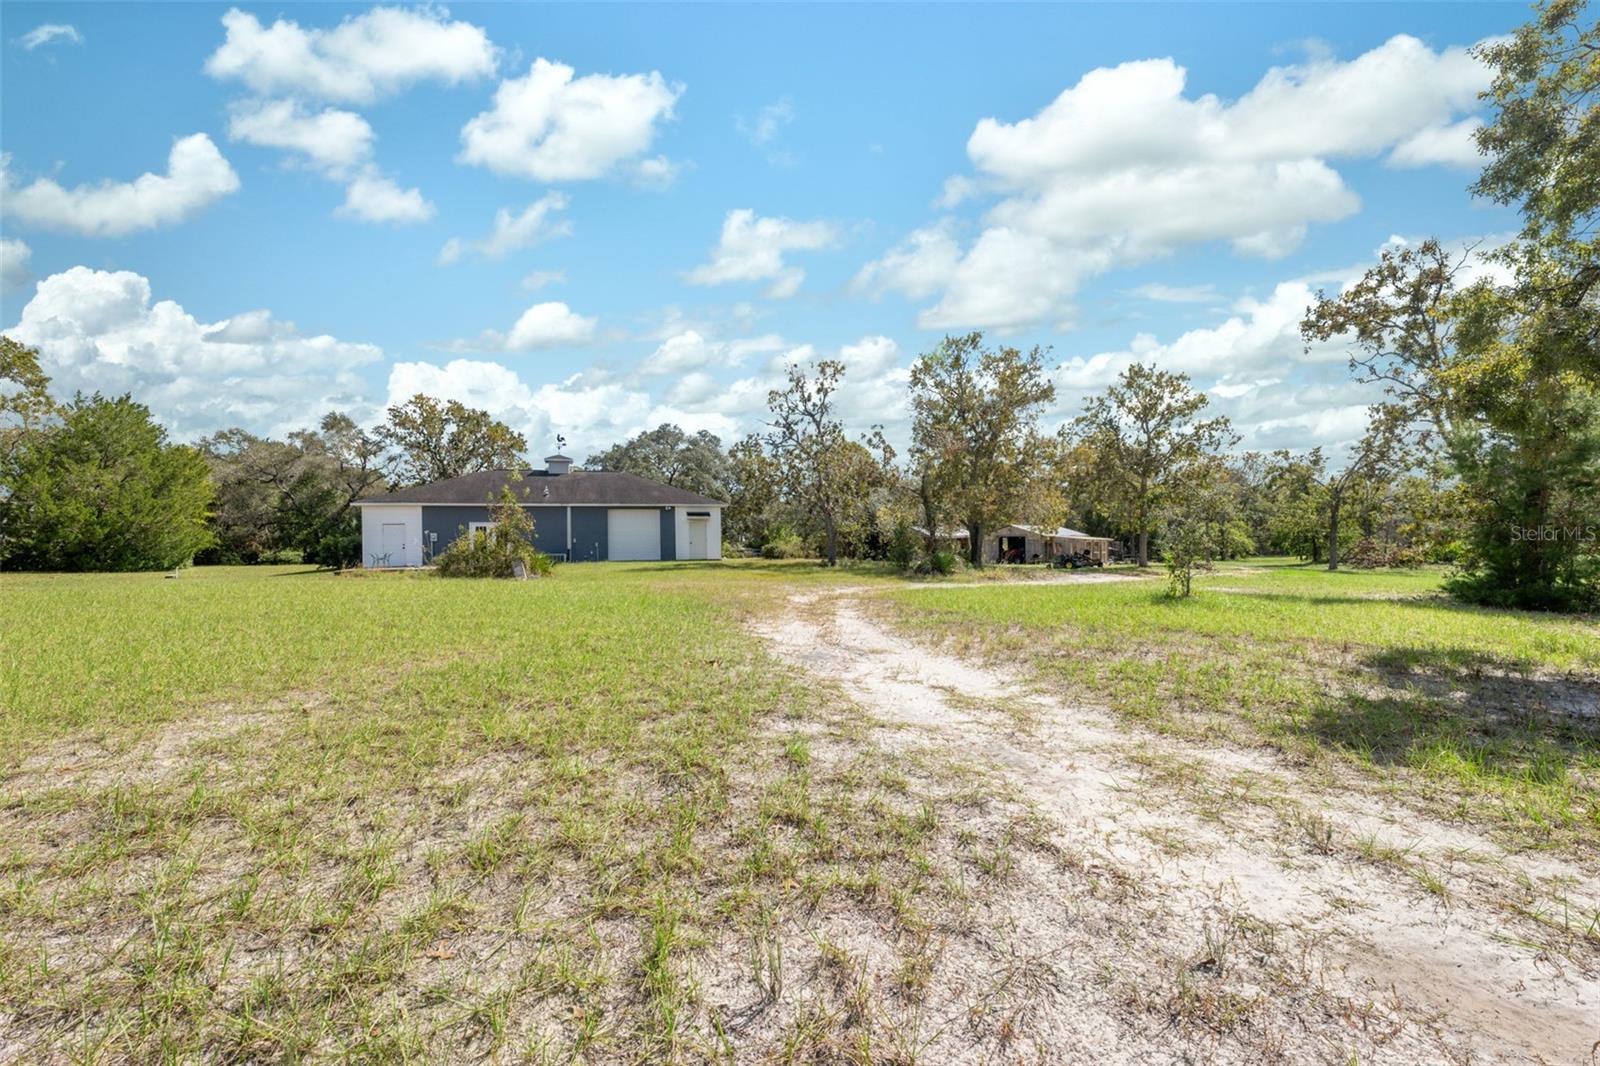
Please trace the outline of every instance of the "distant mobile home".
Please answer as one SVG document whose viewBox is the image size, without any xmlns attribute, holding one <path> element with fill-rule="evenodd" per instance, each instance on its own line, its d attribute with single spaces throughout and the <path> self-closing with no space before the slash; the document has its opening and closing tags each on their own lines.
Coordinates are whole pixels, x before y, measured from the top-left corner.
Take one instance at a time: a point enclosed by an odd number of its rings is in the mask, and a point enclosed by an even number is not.
<svg viewBox="0 0 1600 1066">
<path fill-rule="evenodd" d="M 572 460 L 559 454 L 545 458 L 545 470 L 488 470 L 357 500 L 362 519 L 363 561 L 366 567 L 422 567 L 460 536 L 473 534 L 491 524 L 489 505 L 509 485 L 534 521 L 536 548 L 556 558 L 571 561 L 708 560 L 721 559 L 721 513 L 724 502 L 624 472 L 572 470 Z"/>
</svg>

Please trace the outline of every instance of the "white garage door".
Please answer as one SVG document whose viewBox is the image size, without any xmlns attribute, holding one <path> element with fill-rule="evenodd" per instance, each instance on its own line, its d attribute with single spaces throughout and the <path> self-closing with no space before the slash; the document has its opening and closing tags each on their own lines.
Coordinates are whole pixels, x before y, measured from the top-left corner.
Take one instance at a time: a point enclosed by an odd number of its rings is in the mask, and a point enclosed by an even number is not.
<svg viewBox="0 0 1600 1066">
<path fill-rule="evenodd" d="M 657 560 L 661 559 L 660 536 L 660 513 L 652 509 L 613 509 L 608 512 L 608 559 L 615 561 L 638 560 Z"/>
</svg>

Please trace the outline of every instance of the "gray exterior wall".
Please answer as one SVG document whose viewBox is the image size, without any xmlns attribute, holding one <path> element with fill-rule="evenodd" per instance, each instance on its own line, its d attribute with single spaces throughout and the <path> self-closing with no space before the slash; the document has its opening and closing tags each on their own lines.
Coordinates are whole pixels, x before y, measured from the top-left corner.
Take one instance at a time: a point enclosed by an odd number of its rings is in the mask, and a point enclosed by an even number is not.
<svg viewBox="0 0 1600 1066">
<path fill-rule="evenodd" d="M 572 507 L 572 534 L 573 540 L 572 559 L 576 561 L 605 561 L 608 557 L 608 538 L 607 507 Z"/>
<path fill-rule="evenodd" d="M 430 548 L 435 555 L 444 551 L 458 538 L 470 522 L 490 522 L 490 511 L 487 505 L 421 505 L 423 543 L 429 544 L 429 533 L 436 534 Z M 574 561 L 604 561 L 608 559 L 608 506 L 574 506 L 570 508 L 572 543 L 569 558 Z M 534 545 L 541 551 L 559 556 L 567 554 L 567 508 L 558 506 L 525 507 L 535 524 Z M 662 560 L 677 559 L 675 509 L 659 509 L 661 553 Z"/>
<path fill-rule="evenodd" d="M 442 553 L 457 538 L 470 522 L 490 522 L 489 506 L 485 505 L 467 506 L 426 505 L 421 507 L 423 544 L 429 544 L 429 533 L 436 534 L 436 539 L 430 543 L 434 554 Z M 525 509 L 532 519 L 535 527 L 534 545 L 538 550 L 560 556 L 566 552 L 566 507 L 532 507 Z"/>
<path fill-rule="evenodd" d="M 661 560 L 673 560 L 677 559 L 675 540 L 676 523 L 674 509 L 669 507 L 660 512 L 660 528 Z"/>
</svg>

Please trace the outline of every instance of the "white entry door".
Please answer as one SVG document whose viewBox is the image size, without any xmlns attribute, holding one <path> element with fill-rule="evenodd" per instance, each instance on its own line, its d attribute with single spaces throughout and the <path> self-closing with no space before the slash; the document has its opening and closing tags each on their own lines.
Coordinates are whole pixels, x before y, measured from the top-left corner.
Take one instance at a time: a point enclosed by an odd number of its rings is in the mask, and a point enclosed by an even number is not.
<svg viewBox="0 0 1600 1066">
<path fill-rule="evenodd" d="M 406 535 L 407 527 L 405 523 L 384 523 L 382 527 L 381 544 L 381 552 L 388 557 L 388 566 L 408 566 Z"/>
<path fill-rule="evenodd" d="M 708 540 L 709 518 L 691 517 L 688 520 L 688 549 L 685 557 L 694 560 L 704 560 L 710 558 L 708 551 Z"/>
<path fill-rule="evenodd" d="M 660 512 L 653 509 L 613 509 L 608 512 L 608 559 L 615 561 L 659 560 L 661 556 L 660 535 Z"/>
</svg>

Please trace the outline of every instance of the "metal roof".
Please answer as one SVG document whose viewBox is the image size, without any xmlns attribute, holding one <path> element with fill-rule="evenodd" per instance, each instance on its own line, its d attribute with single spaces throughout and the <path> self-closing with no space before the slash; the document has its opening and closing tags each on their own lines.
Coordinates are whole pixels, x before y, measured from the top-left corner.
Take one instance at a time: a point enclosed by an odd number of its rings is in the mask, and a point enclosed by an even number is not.
<svg viewBox="0 0 1600 1066">
<path fill-rule="evenodd" d="M 566 505 L 644 506 L 723 505 L 721 501 L 624 472 L 579 470 L 556 475 L 543 471 L 520 471 L 500 469 L 482 471 L 357 500 L 356 505 L 386 504 L 483 505 L 497 500 L 507 485 L 527 504 Z"/>
<path fill-rule="evenodd" d="M 1059 539 L 1077 539 L 1110 542 L 1112 538 L 1094 536 L 1065 527 L 1059 527 L 1053 531 L 1045 530 L 1036 526 L 1013 523 L 1008 523 L 990 531 L 988 535 L 998 535 L 1009 529 L 1019 529 L 1037 535 Z M 938 539 L 964 540 L 970 537 L 969 530 L 959 527 L 941 529 L 937 535 Z M 926 537 L 926 528 L 921 526 L 913 526 L 914 531 Z"/>
</svg>

